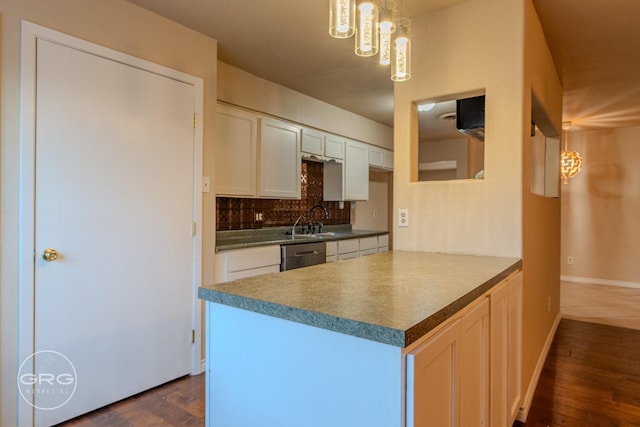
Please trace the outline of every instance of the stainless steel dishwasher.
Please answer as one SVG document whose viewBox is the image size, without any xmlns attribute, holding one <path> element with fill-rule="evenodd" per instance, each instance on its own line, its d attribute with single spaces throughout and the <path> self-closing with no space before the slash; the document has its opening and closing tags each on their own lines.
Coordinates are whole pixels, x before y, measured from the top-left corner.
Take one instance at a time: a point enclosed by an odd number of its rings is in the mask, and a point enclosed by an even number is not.
<svg viewBox="0 0 640 427">
<path fill-rule="evenodd" d="M 324 263 L 326 262 L 326 244 L 323 240 L 317 242 L 313 242 L 285 245 L 281 245 L 281 262 L 280 271 L 284 271 Z"/>
</svg>

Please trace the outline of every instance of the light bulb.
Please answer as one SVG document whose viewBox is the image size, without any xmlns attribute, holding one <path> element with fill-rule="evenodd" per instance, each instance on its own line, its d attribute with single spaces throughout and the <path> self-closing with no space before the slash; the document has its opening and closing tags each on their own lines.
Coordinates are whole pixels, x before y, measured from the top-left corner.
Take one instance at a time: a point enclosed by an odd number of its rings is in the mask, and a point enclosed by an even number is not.
<svg viewBox="0 0 640 427">
<path fill-rule="evenodd" d="M 378 8 L 372 3 L 368 1 L 363 1 L 358 6 L 358 25 L 356 39 L 355 53 L 360 56 L 372 56 L 378 53 Z"/>
<path fill-rule="evenodd" d="M 397 36 L 394 41 L 393 45 L 394 47 L 392 63 L 391 79 L 395 81 L 405 81 L 411 79 L 411 41 L 409 37 L 409 29 L 410 21 L 406 18 L 400 20 L 397 29 Z"/>
<path fill-rule="evenodd" d="M 330 0 L 330 24 L 329 33 L 332 37 L 339 38 L 348 38 L 354 35 L 355 31 L 355 17 L 356 13 L 355 6 L 355 0 Z"/>
<path fill-rule="evenodd" d="M 389 65 L 391 61 L 391 33 L 392 23 L 388 21 L 380 22 L 380 61 L 379 61 L 381 65 Z"/>
</svg>

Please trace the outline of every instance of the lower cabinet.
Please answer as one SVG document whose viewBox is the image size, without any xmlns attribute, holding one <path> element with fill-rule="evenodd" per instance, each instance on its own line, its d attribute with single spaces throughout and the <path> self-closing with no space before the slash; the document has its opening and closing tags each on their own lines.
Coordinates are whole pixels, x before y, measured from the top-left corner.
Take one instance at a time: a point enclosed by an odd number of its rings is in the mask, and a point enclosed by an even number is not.
<svg viewBox="0 0 640 427">
<path fill-rule="evenodd" d="M 441 427 L 491 426 L 496 427 L 511 426 L 515 419 L 520 403 L 521 317 L 522 273 L 517 271 L 441 326 L 435 333 L 407 349 L 406 364 L 407 368 L 406 427 L 436 426 Z"/>
<path fill-rule="evenodd" d="M 344 260 L 379 253 L 388 252 L 389 248 L 389 234 L 384 235 L 365 237 L 358 239 L 351 239 L 326 242 L 326 262 L 334 262 L 340 260 Z"/>
<path fill-rule="evenodd" d="M 407 426 L 443 426 L 485 426 L 489 415 L 488 395 L 489 355 L 489 305 L 488 298 L 483 298 L 451 321 L 434 336 L 407 355 Z"/>
<path fill-rule="evenodd" d="M 281 254 L 280 245 L 272 245 L 259 247 L 226 251 L 220 252 L 215 255 L 215 283 L 220 283 L 280 271 Z"/>
</svg>

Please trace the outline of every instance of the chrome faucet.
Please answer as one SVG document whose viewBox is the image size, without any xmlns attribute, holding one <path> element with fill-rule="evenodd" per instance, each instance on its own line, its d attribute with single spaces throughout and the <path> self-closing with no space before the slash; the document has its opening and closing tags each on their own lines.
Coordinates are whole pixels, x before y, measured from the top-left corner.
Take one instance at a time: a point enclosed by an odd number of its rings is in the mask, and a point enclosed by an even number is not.
<svg viewBox="0 0 640 427">
<path fill-rule="evenodd" d="M 295 222 L 292 227 L 291 232 L 292 239 L 296 238 L 295 237 L 295 232 L 296 226 L 297 226 L 299 222 L 303 217 L 304 216 L 300 215 Z"/>
<path fill-rule="evenodd" d="M 312 216 L 312 212 L 316 209 L 322 209 L 324 213 L 324 218 L 327 219 L 329 218 L 329 213 L 327 209 L 323 206 L 321 205 L 315 205 L 309 210 L 308 217 L 308 227 L 307 231 L 310 235 L 314 233 L 314 228 Z M 322 222 L 318 222 L 318 232 L 321 233 L 322 231 L 323 226 Z"/>
</svg>

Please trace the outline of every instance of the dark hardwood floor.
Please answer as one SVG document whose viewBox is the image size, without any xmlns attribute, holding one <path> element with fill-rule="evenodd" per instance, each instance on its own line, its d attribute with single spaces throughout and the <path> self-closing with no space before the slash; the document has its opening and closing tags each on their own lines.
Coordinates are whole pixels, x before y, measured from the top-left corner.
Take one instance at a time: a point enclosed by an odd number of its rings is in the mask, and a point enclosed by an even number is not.
<svg viewBox="0 0 640 427">
<path fill-rule="evenodd" d="M 159 425 L 166 426 L 196 426 L 201 427 L 205 425 L 205 380 L 205 374 L 194 376 L 189 376 L 181 378 L 145 392 L 61 424 L 58 426 L 73 427 L 147 427 Z"/>
<path fill-rule="evenodd" d="M 565 319 L 560 324 L 541 375 L 527 420 L 525 424 L 516 422 L 513 427 L 607 427 L 640 426 L 640 331 Z"/>
<path fill-rule="evenodd" d="M 515 422 L 514 427 L 612 427 L 640 426 L 640 331 L 565 319 L 561 321 L 542 373 L 526 423 Z M 72 427 L 146 427 L 155 425 L 172 426 L 204 426 L 205 405 L 204 400 L 204 374 L 196 376 L 185 377 L 80 417 L 60 425 Z"/>
</svg>

